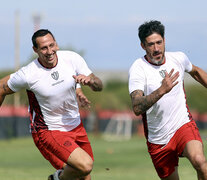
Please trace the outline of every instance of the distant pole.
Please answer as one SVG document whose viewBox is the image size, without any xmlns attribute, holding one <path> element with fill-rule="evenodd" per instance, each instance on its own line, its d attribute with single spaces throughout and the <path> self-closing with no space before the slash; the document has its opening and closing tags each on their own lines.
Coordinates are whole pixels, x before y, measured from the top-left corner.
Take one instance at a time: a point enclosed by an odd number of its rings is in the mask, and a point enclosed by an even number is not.
<svg viewBox="0 0 207 180">
<path fill-rule="evenodd" d="M 18 10 L 15 13 L 15 59 L 14 57 L 15 63 L 15 71 L 17 71 L 19 69 L 20 65 L 20 14 Z M 14 96 L 14 104 L 15 106 L 19 106 L 20 104 L 20 97 L 19 93 L 15 93 Z"/>
<path fill-rule="evenodd" d="M 42 15 L 38 13 L 34 13 L 33 16 L 34 29 L 34 33 L 35 32 L 40 29 L 40 24 L 42 17 Z"/>
</svg>

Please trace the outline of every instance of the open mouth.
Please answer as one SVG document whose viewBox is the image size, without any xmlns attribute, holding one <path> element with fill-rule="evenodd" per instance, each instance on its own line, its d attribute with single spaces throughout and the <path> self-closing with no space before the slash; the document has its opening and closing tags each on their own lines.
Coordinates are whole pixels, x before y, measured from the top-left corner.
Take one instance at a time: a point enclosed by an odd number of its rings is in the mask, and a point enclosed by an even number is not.
<svg viewBox="0 0 207 180">
<path fill-rule="evenodd" d="M 162 54 L 161 52 L 157 52 L 153 53 L 153 56 L 158 56 Z"/>
<path fill-rule="evenodd" d="M 159 59 L 162 57 L 162 53 L 154 53 L 153 55 L 154 59 L 160 60 Z"/>
<path fill-rule="evenodd" d="M 52 61 L 54 58 L 54 54 L 52 55 L 46 56 L 48 61 Z"/>
</svg>

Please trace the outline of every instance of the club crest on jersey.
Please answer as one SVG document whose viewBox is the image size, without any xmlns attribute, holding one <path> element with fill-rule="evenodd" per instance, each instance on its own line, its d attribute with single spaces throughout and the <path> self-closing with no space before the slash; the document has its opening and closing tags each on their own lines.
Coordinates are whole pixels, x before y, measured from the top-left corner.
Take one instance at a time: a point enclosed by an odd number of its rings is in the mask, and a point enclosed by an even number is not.
<svg viewBox="0 0 207 180">
<path fill-rule="evenodd" d="M 52 73 L 51 76 L 54 80 L 58 80 L 59 76 L 59 75 L 58 71 L 56 71 Z"/>
<path fill-rule="evenodd" d="M 163 70 L 159 71 L 160 75 L 164 78 L 165 78 L 165 72 L 168 72 L 166 70 Z"/>
</svg>

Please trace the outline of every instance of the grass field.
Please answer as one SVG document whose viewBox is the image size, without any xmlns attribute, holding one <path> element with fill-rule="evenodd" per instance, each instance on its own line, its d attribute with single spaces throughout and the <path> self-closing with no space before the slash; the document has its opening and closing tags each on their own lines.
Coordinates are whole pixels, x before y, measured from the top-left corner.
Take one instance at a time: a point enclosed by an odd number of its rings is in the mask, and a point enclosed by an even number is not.
<svg viewBox="0 0 207 180">
<path fill-rule="evenodd" d="M 131 140 L 125 141 L 118 141 L 108 142 L 104 140 L 100 137 L 89 135 L 89 137 L 93 147 L 95 160 L 94 164 L 94 168 L 91 175 L 93 180 L 159 180 L 159 179 L 152 165 L 151 160 L 147 152 L 145 143 L 145 139 L 142 137 L 134 136 Z M 48 175 L 55 171 L 51 165 L 41 156 L 37 149 L 34 145 L 31 137 L 17 139 L 3 140 L 0 141 L 0 179 L 5 180 L 46 180 Z M 196 174 L 191 165 L 185 158 L 180 159 L 179 173 L 181 177 L 181 180 L 196 180 Z M 206 139 L 204 139 L 204 144 L 206 148 L 206 155 L 207 153 L 207 146 Z M 203 133 L 203 138 L 205 135 Z"/>
</svg>

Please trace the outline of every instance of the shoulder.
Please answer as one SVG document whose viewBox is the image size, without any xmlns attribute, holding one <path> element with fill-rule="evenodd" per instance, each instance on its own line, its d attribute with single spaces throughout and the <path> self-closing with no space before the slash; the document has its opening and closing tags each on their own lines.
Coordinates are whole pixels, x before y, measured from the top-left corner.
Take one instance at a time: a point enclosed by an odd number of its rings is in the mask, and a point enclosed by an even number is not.
<svg viewBox="0 0 207 180">
<path fill-rule="evenodd" d="M 165 56 L 169 58 L 179 59 L 183 59 L 187 58 L 187 56 L 184 52 L 178 51 L 174 52 L 165 52 Z"/>
<path fill-rule="evenodd" d="M 186 54 L 180 51 L 176 52 L 167 52 L 166 54 L 166 58 L 173 62 L 179 66 L 185 71 L 187 72 L 191 71 L 192 67 L 192 64 L 188 58 Z"/>
<path fill-rule="evenodd" d="M 82 58 L 79 54 L 73 51 L 65 50 L 61 50 L 57 51 L 57 56 L 63 58 Z"/>
<path fill-rule="evenodd" d="M 189 61 L 189 60 L 186 54 L 180 51 L 176 51 L 178 52 L 166 52 L 165 55 L 168 60 L 172 61 L 177 64 L 184 64 Z"/>
<path fill-rule="evenodd" d="M 12 74 L 11 73 L 11 77 L 14 81 L 15 79 L 19 80 L 18 79 L 22 81 L 26 81 L 28 82 L 30 80 L 41 76 L 43 68 L 39 63 L 37 59 L 35 60 L 34 60 L 28 64 L 22 67 L 17 71 Z"/>
<path fill-rule="evenodd" d="M 135 73 L 136 72 L 137 73 L 144 70 L 145 66 L 147 66 L 147 62 L 143 59 L 145 58 L 143 57 L 136 59 L 131 66 L 129 70 L 129 75 L 131 73 Z"/>
<path fill-rule="evenodd" d="M 28 83 L 29 79 L 36 77 L 36 69 L 33 67 L 35 67 L 35 63 L 33 62 L 29 63 L 28 65 L 24 66 L 17 71 L 11 74 L 9 79 L 8 82 L 7 81 L 9 87 L 13 92 L 17 92 L 18 91 L 22 88 L 28 88 Z"/>
<path fill-rule="evenodd" d="M 79 54 L 73 51 L 63 50 L 59 50 L 61 51 L 57 51 L 57 55 L 59 60 L 61 60 L 61 61 L 66 63 L 66 64 L 70 63 L 68 64 L 75 64 L 73 65 L 78 64 L 84 61 L 85 61 Z"/>
<path fill-rule="evenodd" d="M 28 64 L 20 68 L 17 72 L 21 72 L 26 76 L 31 76 L 29 75 L 33 76 L 35 74 L 33 73 L 38 73 L 39 66 L 40 66 L 37 59 L 34 60 Z"/>
<path fill-rule="evenodd" d="M 130 68 L 131 69 L 139 67 L 143 65 L 144 63 L 144 62 L 143 58 L 139 58 L 135 60 L 132 64 Z"/>
</svg>

